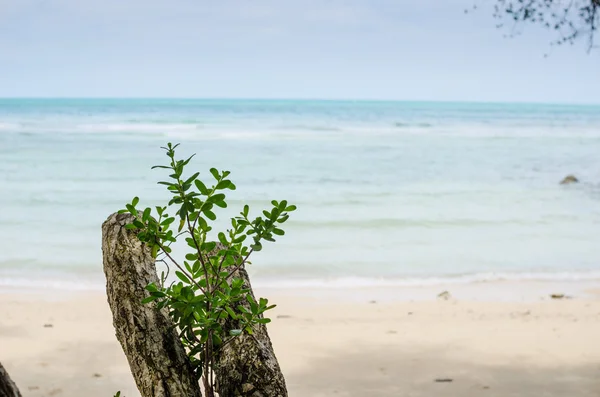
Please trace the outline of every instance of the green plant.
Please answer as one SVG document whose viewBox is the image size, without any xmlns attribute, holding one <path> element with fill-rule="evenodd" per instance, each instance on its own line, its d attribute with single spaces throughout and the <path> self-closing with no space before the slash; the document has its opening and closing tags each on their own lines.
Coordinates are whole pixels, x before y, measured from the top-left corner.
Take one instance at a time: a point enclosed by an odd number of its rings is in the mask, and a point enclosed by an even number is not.
<svg viewBox="0 0 600 397">
<path fill-rule="evenodd" d="M 194 155 L 185 160 L 177 160 L 174 153 L 177 146 L 170 143 L 164 148 L 170 164 L 151 167 L 170 170 L 169 180 L 157 182 L 166 186 L 172 196 L 167 206 L 137 210 L 139 200 L 136 196 L 120 213 L 130 213 L 136 218 L 125 227 L 137 230 L 137 237 L 150 248 L 154 258 L 177 268 L 175 274 L 179 281 L 166 286 L 166 277 L 163 272 L 161 285 L 147 285 L 150 296 L 144 300 L 144 304 L 156 301 L 159 308 L 166 307 L 177 326 L 192 363 L 203 382 L 206 395 L 210 397 L 214 396 L 214 370 L 217 357 L 222 348 L 243 333 L 252 334 L 256 325 L 271 322 L 262 314 L 274 307 L 264 298 L 255 301 L 241 278 L 236 277 L 237 272 L 246 265 L 251 254 L 261 250 L 265 241 L 274 242 L 276 236 L 285 235 L 281 225 L 289 219 L 289 213 L 297 208 L 286 201 L 271 201 L 272 209 L 262 211 L 263 215 L 250 220 L 249 206 L 245 205 L 239 216 L 231 218 L 231 228 L 224 232 L 216 233 L 217 240 L 211 240 L 215 235 L 210 224 L 217 219 L 214 209 L 227 207 L 225 191 L 237 188 L 228 178 L 231 172 L 209 169 L 214 181 L 210 187 L 199 179 L 199 172 L 184 179 L 184 170 Z M 182 264 L 173 258 L 171 244 L 183 237 L 190 250 Z M 239 327 L 224 335 L 223 322 L 229 318 L 237 321 Z M 173 217 L 166 212 L 173 207 L 177 208 Z M 244 299 L 250 305 L 240 305 Z M 175 232 L 172 225 L 178 225 Z"/>
</svg>

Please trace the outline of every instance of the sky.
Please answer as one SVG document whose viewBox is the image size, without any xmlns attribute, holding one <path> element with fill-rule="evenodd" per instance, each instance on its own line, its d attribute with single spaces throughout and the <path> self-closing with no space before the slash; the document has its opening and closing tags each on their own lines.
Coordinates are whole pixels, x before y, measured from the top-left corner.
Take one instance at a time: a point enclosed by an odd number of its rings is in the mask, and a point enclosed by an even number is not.
<svg viewBox="0 0 600 397">
<path fill-rule="evenodd" d="M 600 50 L 588 54 L 583 42 L 574 46 L 550 47 L 554 34 L 531 26 L 519 28 L 520 35 L 515 38 L 503 37 L 510 31 L 497 29 L 492 14 L 492 0 L 128 0 L 0 0 L 0 97 L 146 97 L 343 99 L 600 103 Z M 480 4 L 476 12 L 464 13 L 475 3 Z"/>
</svg>

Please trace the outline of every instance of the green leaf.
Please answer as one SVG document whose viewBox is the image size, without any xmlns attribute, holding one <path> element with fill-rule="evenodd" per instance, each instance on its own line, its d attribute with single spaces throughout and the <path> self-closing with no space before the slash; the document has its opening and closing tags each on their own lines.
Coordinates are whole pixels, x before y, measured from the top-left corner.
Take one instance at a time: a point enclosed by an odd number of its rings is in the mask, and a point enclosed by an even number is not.
<svg viewBox="0 0 600 397">
<path fill-rule="evenodd" d="M 206 195 L 210 192 L 209 191 L 203 182 L 199 180 L 195 180 L 194 182 L 197 188 L 201 194 Z"/>
<path fill-rule="evenodd" d="M 218 201 L 220 202 L 215 202 L 214 204 L 219 207 L 222 208 L 227 208 L 227 205 L 225 201 Z"/>
<path fill-rule="evenodd" d="M 192 261 L 194 261 L 198 259 L 197 254 L 193 253 L 189 253 L 185 255 L 185 259 Z"/>
<path fill-rule="evenodd" d="M 210 172 L 213 176 L 214 178 L 218 180 L 220 179 L 220 175 L 218 170 L 216 168 L 212 168 L 211 167 Z"/>
<path fill-rule="evenodd" d="M 169 217 L 162 221 L 160 225 L 165 229 L 173 222 L 174 222 L 175 218 L 173 217 Z"/>
<path fill-rule="evenodd" d="M 213 333 L 212 336 L 213 345 L 216 347 L 221 345 L 222 344 L 222 340 L 218 334 L 217 333 Z"/>
<path fill-rule="evenodd" d="M 147 222 L 149 218 L 151 211 L 151 209 L 149 207 L 144 210 L 142 217 L 143 222 Z"/>
<path fill-rule="evenodd" d="M 186 165 L 187 165 L 196 154 L 195 153 L 192 155 L 186 160 L 181 164 Z"/>
<path fill-rule="evenodd" d="M 176 270 L 175 273 L 179 279 L 185 283 L 190 284 L 191 284 L 190 279 L 184 274 L 178 270 Z"/>
<path fill-rule="evenodd" d="M 132 202 L 132 206 L 136 207 L 135 206 L 139 203 L 139 199 L 137 196 L 133 198 Z"/>
<path fill-rule="evenodd" d="M 140 302 L 143 304 L 147 304 L 159 298 L 155 296 L 151 296 L 146 298 L 145 298 Z"/>
<path fill-rule="evenodd" d="M 198 177 L 200 173 L 198 172 L 197 172 L 194 174 L 186 180 L 185 179 L 184 185 L 190 184 Z"/>
<path fill-rule="evenodd" d="M 225 198 L 226 197 L 225 194 L 221 193 L 211 196 L 210 199 L 208 201 L 212 203 L 220 201 L 223 201 Z"/>
<path fill-rule="evenodd" d="M 262 324 L 266 324 L 271 322 L 271 319 L 267 318 L 260 318 L 256 320 L 257 323 Z"/>
<path fill-rule="evenodd" d="M 224 233 L 222 232 L 221 231 L 218 235 L 218 238 L 221 243 L 226 246 L 228 245 L 228 242 Z"/>
<path fill-rule="evenodd" d="M 246 235 L 242 235 L 233 240 L 233 244 L 238 244 L 243 242 L 247 237 Z"/>
<path fill-rule="evenodd" d="M 247 205 L 245 205 L 243 210 L 242 214 L 244 217 L 248 217 L 249 211 L 249 206 Z"/>
<path fill-rule="evenodd" d="M 213 212 L 208 209 L 207 209 L 203 211 L 204 215 L 211 220 L 214 221 L 216 220 L 216 216 Z"/>
<path fill-rule="evenodd" d="M 131 230 L 132 229 L 137 229 L 137 226 L 132 223 L 125 225 L 125 229 Z"/>
<path fill-rule="evenodd" d="M 258 252 L 262 250 L 262 244 L 260 243 L 256 243 L 250 246 L 255 252 Z"/>
<path fill-rule="evenodd" d="M 199 227 L 204 231 L 208 231 L 209 228 L 207 223 L 205 219 L 203 217 L 199 217 L 198 220 Z"/>
<path fill-rule="evenodd" d="M 291 206 L 287 206 L 285 209 L 286 212 L 291 212 L 296 210 L 297 208 L 297 206 L 295 205 L 290 205 Z"/>
<path fill-rule="evenodd" d="M 286 214 L 284 215 L 278 219 L 277 220 L 278 223 L 284 223 L 289 217 L 290 216 Z"/>
<path fill-rule="evenodd" d="M 178 211 L 178 213 L 180 217 L 182 220 L 186 219 L 188 212 L 186 202 L 184 202 Z"/>
<path fill-rule="evenodd" d="M 246 297 L 247 302 L 250 304 L 251 310 L 253 314 L 257 314 L 258 312 L 259 305 L 257 303 L 249 293 Z"/>
<path fill-rule="evenodd" d="M 243 331 L 239 329 L 233 329 L 229 331 L 230 336 L 237 336 L 241 335 Z"/>
<path fill-rule="evenodd" d="M 273 228 L 272 232 L 276 235 L 282 236 L 286 233 L 282 230 L 277 228 Z"/>
<path fill-rule="evenodd" d="M 244 280 L 240 278 L 234 278 L 232 282 L 232 287 L 235 288 L 240 288 L 243 284 Z"/>
<path fill-rule="evenodd" d="M 202 251 L 207 251 L 209 252 L 213 250 L 216 246 L 216 242 L 206 242 L 202 244 Z"/>
<path fill-rule="evenodd" d="M 233 310 L 231 307 L 227 306 L 226 305 L 225 309 L 229 315 L 230 315 L 233 320 L 237 320 L 238 316 L 237 315 Z"/>
<path fill-rule="evenodd" d="M 222 190 L 223 189 L 229 188 L 231 185 L 231 181 L 229 180 L 223 180 L 216 185 L 216 189 Z"/>
</svg>

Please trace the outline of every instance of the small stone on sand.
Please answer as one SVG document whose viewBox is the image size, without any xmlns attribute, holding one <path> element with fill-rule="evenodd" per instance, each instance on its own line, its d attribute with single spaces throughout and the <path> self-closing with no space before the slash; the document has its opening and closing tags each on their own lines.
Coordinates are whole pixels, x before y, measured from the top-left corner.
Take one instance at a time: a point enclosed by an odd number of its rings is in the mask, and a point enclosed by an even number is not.
<svg viewBox="0 0 600 397">
<path fill-rule="evenodd" d="M 573 297 L 560 293 L 562 294 L 552 294 L 550 295 L 551 299 L 570 299 Z"/>
</svg>

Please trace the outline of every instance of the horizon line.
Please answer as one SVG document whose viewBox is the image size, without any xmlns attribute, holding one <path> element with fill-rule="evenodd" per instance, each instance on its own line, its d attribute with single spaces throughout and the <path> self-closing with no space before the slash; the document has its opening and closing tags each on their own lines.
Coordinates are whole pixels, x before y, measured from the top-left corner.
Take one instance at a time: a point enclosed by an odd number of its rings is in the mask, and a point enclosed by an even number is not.
<svg viewBox="0 0 600 397">
<path fill-rule="evenodd" d="M 565 106 L 600 106 L 600 102 L 595 103 L 591 102 L 562 102 L 515 100 L 511 101 L 503 100 L 457 100 L 415 99 L 385 99 L 363 98 L 320 98 L 300 97 L 296 98 L 290 97 L 210 97 L 170 96 L 138 96 L 60 96 L 0 96 L 0 100 L 165 100 L 228 101 L 258 101 L 269 102 L 273 101 L 322 102 L 363 102 L 394 103 L 428 103 L 451 104 L 488 104 L 490 105 L 499 104 L 546 105 Z"/>
</svg>

